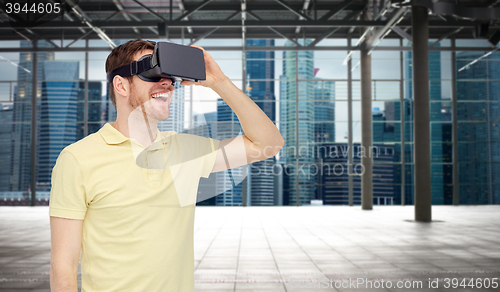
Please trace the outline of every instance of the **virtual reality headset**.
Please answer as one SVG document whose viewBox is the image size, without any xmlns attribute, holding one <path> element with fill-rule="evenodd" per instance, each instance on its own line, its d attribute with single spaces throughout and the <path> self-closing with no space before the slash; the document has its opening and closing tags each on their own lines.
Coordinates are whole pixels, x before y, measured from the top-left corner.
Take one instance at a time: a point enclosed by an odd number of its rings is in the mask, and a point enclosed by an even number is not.
<svg viewBox="0 0 500 292">
<path fill-rule="evenodd" d="M 154 46 L 153 54 L 149 54 L 142 57 L 138 60 L 118 68 L 107 75 L 107 82 L 112 83 L 115 76 L 118 75 L 122 77 L 126 77 L 136 75 L 141 79 L 148 82 L 157 82 L 164 78 L 169 78 L 174 82 L 184 80 L 193 81 L 197 82 L 201 80 L 206 80 L 206 75 L 203 51 L 194 47 L 186 46 L 165 42 L 151 42 Z"/>
</svg>

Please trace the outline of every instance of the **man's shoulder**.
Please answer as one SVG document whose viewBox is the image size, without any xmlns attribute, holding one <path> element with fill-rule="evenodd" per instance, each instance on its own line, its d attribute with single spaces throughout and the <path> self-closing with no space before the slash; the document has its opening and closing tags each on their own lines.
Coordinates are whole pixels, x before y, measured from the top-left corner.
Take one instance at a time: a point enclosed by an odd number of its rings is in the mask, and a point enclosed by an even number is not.
<svg viewBox="0 0 500 292">
<path fill-rule="evenodd" d="M 87 156 L 91 152 L 96 151 L 96 148 L 105 144 L 105 142 L 99 133 L 95 132 L 65 147 L 61 152 L 62 153 L 67 152 L 71 153 L 74 157 L 78 159 Z"/>
</svg>

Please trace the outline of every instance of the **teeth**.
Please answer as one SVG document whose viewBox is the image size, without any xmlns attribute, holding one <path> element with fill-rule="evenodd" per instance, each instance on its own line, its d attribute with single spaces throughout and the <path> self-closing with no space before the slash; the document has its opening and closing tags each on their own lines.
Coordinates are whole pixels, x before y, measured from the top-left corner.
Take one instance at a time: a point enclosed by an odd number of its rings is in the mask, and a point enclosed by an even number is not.
<svg viewBox="0 0 500 292">
<path fill-rule="evenodd" d="M 155 98 L 167 99 L 167 98 L 169 94 L 167 93 L 155 93 L 157 94 L 153 94 L 152 97 Z"/>
</svg>

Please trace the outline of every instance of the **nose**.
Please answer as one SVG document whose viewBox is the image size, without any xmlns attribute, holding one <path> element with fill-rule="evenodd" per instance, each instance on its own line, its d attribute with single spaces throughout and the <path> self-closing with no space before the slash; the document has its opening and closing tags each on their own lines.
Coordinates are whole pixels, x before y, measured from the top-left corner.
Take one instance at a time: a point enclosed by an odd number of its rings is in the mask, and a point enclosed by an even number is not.
<svg viewBox="0 0 500 292">
<path fill-rule="evenodd" d="M 159 82 L 161 85 L 168 86 L 173 84 L 173 81 L 169 78 L 162 78 Z"/>
</svg>

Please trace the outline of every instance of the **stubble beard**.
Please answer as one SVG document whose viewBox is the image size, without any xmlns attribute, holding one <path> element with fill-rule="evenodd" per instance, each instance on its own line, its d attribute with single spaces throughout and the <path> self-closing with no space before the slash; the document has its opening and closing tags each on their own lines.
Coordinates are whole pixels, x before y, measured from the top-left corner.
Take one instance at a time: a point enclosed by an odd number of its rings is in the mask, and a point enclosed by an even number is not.
<svg viewBox="0 0 500 292">
<path fill-rule="evenodd" d="M 145 120 L 154 120 L 157 122 L 167 119 L 170 115 L 170 110 L 167 117 L 164 117 L 164 114 L 160 112 L 157 108 L 155 108 L 151 101 L 151 94 L 149 91 L 146 96 L 142 96 L 136 89 L 136 88 L 132 81 L 130 84 L 131 93 L 130 97 L 129 104 L 133 109 L 133 110 L 137 110 L 142 112 Z M 170 105 L 168 103 L 168 111 Z M 172 94 L 173 96 L 173 91 Z"/>
</svg>

